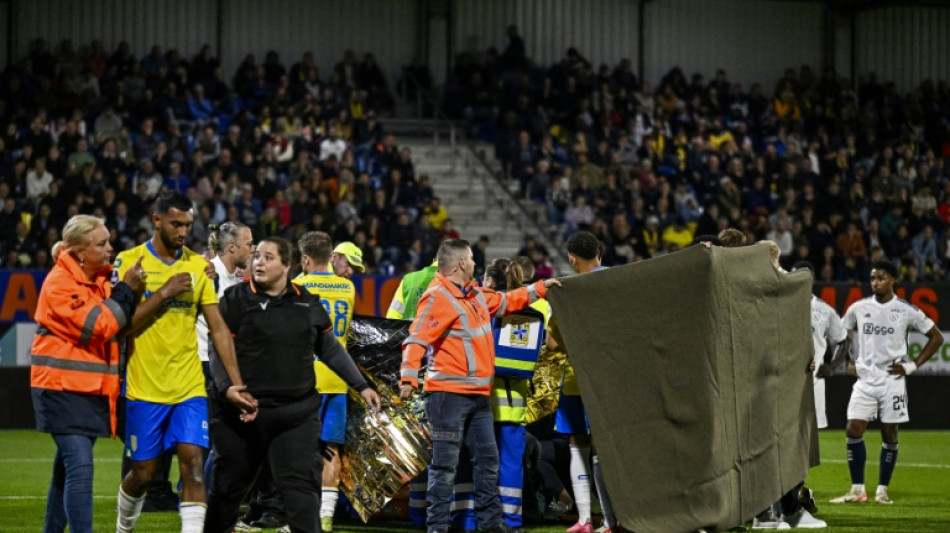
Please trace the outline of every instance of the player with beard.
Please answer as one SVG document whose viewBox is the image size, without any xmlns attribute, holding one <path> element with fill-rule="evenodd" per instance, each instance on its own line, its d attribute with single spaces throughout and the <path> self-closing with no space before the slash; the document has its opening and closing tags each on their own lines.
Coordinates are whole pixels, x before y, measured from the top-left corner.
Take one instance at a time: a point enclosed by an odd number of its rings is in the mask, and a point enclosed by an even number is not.
<svg viewBox="0 0 950 533">
<path fill-rule="evenodd" d="M 218 309 L 213 282 L 205 274 L 206 260 L 183 246 L 193 224 L 192 204 L 188 198 L 178 192 L 165 192 L 159 196 L 151 218 L 155 228 L 152 238 L 141 245 L 118 254 L 114 268 L 120 278 L 140 257 L 142 266 L 149 275 L 142 301 L 132 319 L 127 376 L 127 441 L 133 463 L 131 471 L 125 476 L 119 490 L 117 533 L 131 532 L 139 516 L 148 484 L 154 475 L 164 451 L 176 447 L 183 485 L 180 509 L 183 533 L 202 532 L 206 508 L 203 469 L 203 451 L 208 445 L 207 403 L 204 378 L 198 354 L 196 322 L 199 309 L 207 321 L 217 353 L 232 383 L 226 392 L 227 399 L 243 412 L 256 413 L 256 404 L 246 391 L 235 359 L 233 341 Z"/>
</svg>

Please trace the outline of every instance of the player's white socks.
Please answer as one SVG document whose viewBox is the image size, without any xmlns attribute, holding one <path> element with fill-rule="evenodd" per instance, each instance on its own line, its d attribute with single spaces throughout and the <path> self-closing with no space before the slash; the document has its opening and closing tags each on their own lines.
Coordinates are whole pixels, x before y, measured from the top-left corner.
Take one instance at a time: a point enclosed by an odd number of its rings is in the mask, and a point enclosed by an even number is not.
<svg viewBox="0 0 950 533">
<path fill-rule="evenodd" d="M 590 493 L 591 485 L 589 466 L 590 446 L 583 447 L 574 445 L 570 445 L 570 472 L 575 502 L 578 513 L 578 522 L 583 524 L 591 521 L 591 495 Z"/>
<path fill-rule="evenodd" d="M 333 517 L 338 500 L 339 494 L 338 488 L 335 487 L 323 486 L 321 496 L 321 506 L 319 515 L 321 518 L 328 517 Z"/>
<path fill-rule="evenodd" d="M 127 495 L 122 489 L 120 484 L 118 495 L 118 514 L 116 528 L 116 533 L 131 533 L 141 513 L 145 498 L 144 494 L 139 498 L 133 498 Z"/>
<path fill-rule="evenodd" d="M 181 502 L 180 507 L 181 524 L 182 526 L 181 533 L 202 533 L 204 528 L 204 524 L 207 506 L 204 502 Z"/>
</svg>

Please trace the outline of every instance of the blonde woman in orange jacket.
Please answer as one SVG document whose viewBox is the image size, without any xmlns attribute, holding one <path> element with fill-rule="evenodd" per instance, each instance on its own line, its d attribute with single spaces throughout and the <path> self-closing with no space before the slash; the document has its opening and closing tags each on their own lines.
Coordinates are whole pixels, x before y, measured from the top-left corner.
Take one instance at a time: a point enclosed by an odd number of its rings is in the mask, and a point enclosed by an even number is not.
<svg viewBox="0 0 950 533">
<path fill-rule="evenodd" d="M 110 282 L 112 246 L 109 241 L 109 233 L 101 219 L 86 215 L 76 215 L 69 220 L 63 229 L 63 240 L 52 249 L 56 262 L 42 286 L 35 316 L 38 327 L 31 351 L 31 389 L 38 430 L 52 435 L 57 447 L 49 492 L 43 533 L 63 532 L 67 525 L 72 533 L 92 532 L 92 513 L 93 445 L 97 437 L 114 435 L 116 426 L 116 403 L 119 393 L 119 360 L 118 335 L 131 318 L 146 275 L 138 263 L 113 288 Z"/>
</svg>

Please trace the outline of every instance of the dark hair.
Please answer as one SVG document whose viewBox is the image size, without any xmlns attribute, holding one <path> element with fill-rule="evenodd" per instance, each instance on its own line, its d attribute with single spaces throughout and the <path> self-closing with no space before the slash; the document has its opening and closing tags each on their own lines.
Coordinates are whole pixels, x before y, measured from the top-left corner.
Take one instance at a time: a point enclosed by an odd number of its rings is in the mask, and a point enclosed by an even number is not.
<svg viewBox="0 0 950 533">
<path fill-rule="evenodd" d="M 738 247 L 745 246 L 747 242 L 747 237 L 742 231 L 732 228 L 726 228 L 719 233 L 718 237 L 722 243 L 722 247 Z"/>
<path fill-rule="evenodd" d="M 714 245 L 718 246 L 722 246 L 722 242 L 717 236 L 713 235 L 699 235 L 694 238 L 691 245 L 696 245 L 701 243 L 708 242 Z"/>
<path fill-rule="evenodd" d="M 505 291 L 519 287 L 522 285 L 525 277 L 520 265 L 517 261 L 513 261 L 507 258 L 498 258 L 489 263 L 484 274 L 493 280 L 493 288 L 499 291 Z"/>
<path fill-rule="evenodd" d="M 892 262 L 885 260 L 881 260 L 871 263 L 871 270 L 882 270 L 886 272 L 893 278 L 896 280 L 898 278 L 899 272 L 896 266 Z"/>
<path fill-rule="evenodd" d="M 793 272 L 801 270 L 808 270 L 814 280 L 816 278 L 816 274 L 814 266 L 811 262 L 803 260 L 795 263 L 792 267 L 791 271 Z"/>
<path fill-rule="evenodd" d="M 298 241 L 298 246 L 301 254 L 310 258 L 319 264 L 326 264 L 330 259 L 332 252 L 332 242 L 331 238 L 327 233 L 319 231 L 311 231 L 302 235 Z"/>
<path fill-rule="evenodd" d="M 522 270 L 523 274 L 524 281 L 522 282 L 527 282 L 533 280 L 535 276 L 535 267 L 532 260 L 526 256 L 517 256 L 512 260 L 518 263 Z"/>
<path fill-rule="evenodd" d="M 601 256 L 601 249 L 599 240 L 592 233 L 585 231 L 578 231 L 570 236 L 566 243 L 566 248 L 568 253 L 585 260 L 594 260 Z"/>
<path fill-rule="evenodd" d="M 796 271 L 806 269 L 810 271 L 814 274 L 815 270 L 814 265 L 808 261 L 803 260 L 795 263 L 792 267 L 792 272 Z"/>
<path fill-rule="evenodd" d="M 458 254 L 470 249 L 470 244 L 467 240 L 461 239 L 449 239 L 442 242 L 438 249 L 437 256 L 438 266 L 440 270 L 448 266 L 453 262 L 458 259 Z"/>
<path fill-rule="evenodd" d="M 272 236 L 261 239 L 257 244 L 259 250 L 262 244 L 269 242 L 275 244 L 281 261 L 281 264 L 285 266 L 291 266 L 293 263 L 293 246 L 290 241 L 281 237 Z"/>
<path fill-rule="evenodd" d="M 182 193 L 175 191 L 165 191 L 160 193 L 155 203 L 155 211 L 158 215 L 167 213 L 169 209 L 174 208 L 181 211 L 188 211 L 192 209 L 192 202 Z"/>
</svg>

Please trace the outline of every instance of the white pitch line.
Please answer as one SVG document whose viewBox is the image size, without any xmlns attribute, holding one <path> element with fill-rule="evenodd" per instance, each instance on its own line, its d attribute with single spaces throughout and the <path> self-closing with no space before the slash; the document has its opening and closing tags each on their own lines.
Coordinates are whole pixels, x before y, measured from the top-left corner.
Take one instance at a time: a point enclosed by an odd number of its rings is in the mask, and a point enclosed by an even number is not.
<svg viewBox="0 0 950 533">
<path fill-rule="evenodd" d="M 897 465 L 904 467 L 926 468 L 941 469 L 950 469 L 950 465 L 944 464 L 915 463 L 902 462 L 898 460 Z M 821 459 L 821 463 L 836 464 L 847 464 L 847 460 L 839 459 Z"/>
<path fill-rule="evenodd" d="M 51 458 L 0 458 L 0 463 L 52 463 L 54 458 L 50 457 Z M 110 463 L 121 462 L 122 458 L 102 458 L 93 460 L 96 463 Z"/>
<path fill-rule="evenodd" d="M 20 496 L 0 496 L 0 501 L 9 501 L 32 500 L 46 500 L 46 495 L 22 495 Z M 102 500 L 109 499 L 116 499 L 116 495 L 93 495 L 94 499 Z"/>
</svg>

